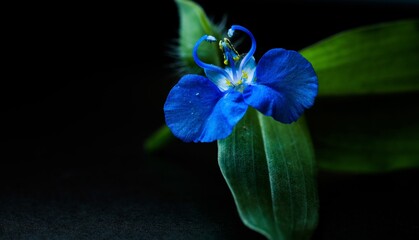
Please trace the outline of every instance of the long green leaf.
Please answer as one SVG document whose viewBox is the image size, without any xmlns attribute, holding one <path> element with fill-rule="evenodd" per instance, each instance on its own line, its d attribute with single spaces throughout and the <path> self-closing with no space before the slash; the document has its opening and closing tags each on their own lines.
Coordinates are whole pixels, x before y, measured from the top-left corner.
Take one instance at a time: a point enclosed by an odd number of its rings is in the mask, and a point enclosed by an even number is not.
<svg viewBox="0 0 419 240">
<path fill-rule="evenodd" d="M 333 96 L 404 92 L 419 90 L 419 19 L 403 20 L 378 24 L 345 31 L 341 33 L 334 35 L 300 51 L 312 64 L 319 78 L 319 96 Z"/>
<path fill-rule="evenodd" d="M 364 173 L 386 172 L 406 168 L 419 167 L 419 118 L 416 101 L 418 97 L 415 93 L 419 91 L 419 20 L 413 19 L 385 23 L 349 30 L 326 39 L 301 51 L 303 55 L 311 61 L 319 77 L 319 97 L 315 106 L 311 109 L 307 119 L 311 131 L 316 152 L 316 158 L 321 169 L 332 171 Z"/>
<path fill-rule="evenodd" d="M 418 105 L 419 93 L 401 94 L 375 96 L 339 97 L 319 99 L 315 106 L 306 115 L 316 152 L 316 159 L 320 168 L 325 170 L 332 171 L 359 173 L 375 173 L 392 171 L 402 169 L 419 167 L 419 109 Z"/>
<path fill-rule="evenodd" d="M 202 7 L 193 1 L 185 0 L 175 0 L 178 10 L 180 22 L 179 23 L 179 41 L 177 47 L 177 52 L 178 66 L 180 70 L 186 73 L 200 73 L 203 69 L 198 68 L 195 63 L 192 56 L 192 51 L 197 40 L 204 35 L 211 35 L 221 40 L 221 33 L 223 29 L 223 24 L 215 25 L 207 16 Z M 203 43 L 199 48 L 199 56 L 203 61 L 217 65 L 221 65 L 222 57 L 221 53 L 218 49 L 218 44 Z"/>
<path fill-rule="evenodd" d="M 316 170 L 314 163 L 314 155 L 309 135 L 305 123 L 302 118 L 297 122 L 289 125 L 276 122 L 272 118 L 264 116 L 253 109 L 249 109 L 245 116 L 235 128 L 234 132 L 228 138 L 218 141 L 218 160 L 221 171 L 232 193 L 241 218 L 245 225 L 271 239 L 309 239 L 317 225 L 318 217 L 318 200 L 315 176 Z"/>
</svg>

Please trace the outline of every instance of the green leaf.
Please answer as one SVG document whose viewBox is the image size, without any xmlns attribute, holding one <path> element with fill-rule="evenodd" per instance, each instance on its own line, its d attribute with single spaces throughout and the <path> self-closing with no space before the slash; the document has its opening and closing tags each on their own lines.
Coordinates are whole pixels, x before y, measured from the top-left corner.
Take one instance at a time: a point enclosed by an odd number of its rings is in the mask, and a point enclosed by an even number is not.
<svg viewBox="0 0 419 240">
<path fill-rule="evenodd" d="M 155 152 L 164 147 L 172 140 L 175 138 L 171 131 L 170 130 L 166 125 L 163 125 L 162 127 L 157 130 L 148 138 L 146 140 L 143 145 L 144 146 L 144 150 L 149 153 Z"/>
<path fill-rule="evenodd" d="M 316 153 L 316 159 L 320 168 L 329 171 L 355 173 L 381 173 L 403 169 L 419 167 L 419 109 L 417 104 L 419 97 L 419 93 L 402 94 L 349 97 L 338 97 L 318 99 L 316 105 L 307 112 L 306 116 Z"/>
<path fill-rule="evenodd" d="M 419 90 L 419 19 L 403 20 L 378 24 L 345 31 L 341 33 L 334 35 L 300 51 L 312 64 L 319 78 L 319 96 L 353 95 L 404 92 Z"/>
<path fill-rule="evenodd" d="M 319 77 L 319 96 L 314 107 L 306 114 L 316 152 L 316 158 L 321 169 L 331 171 L 359 173 L 374 173 L 391 171 L 419 166 L 419 118 L 416 101 L 419 88 L 419 20 L 415 19 L 383 23 L 350 30 L 340 33 L 300 51 L 313 65 Z"/>
<path fill-rule="evenodd" d="M 179 39 L 177 47 L 177 57 L 179 61 L 178 64 L 181 71 L 187 73 L 199 73 L 203 70 L 198 68 L 193 59 L 192 55 L 192 51 L 197 40 L 204 35 L 211 35 L 221 40 L 221 34 L 223 31 L 223 24 L 215 25 L 207 16 L 201 6 L 192 1 L 184 0 L 175 0 L 178 9 L 179 17 Z M 198 56 L 205 62 L 221 66 L 222 56 L 218 48 L 218 44 L 203 43 L 199 48 Z"/>
<path fill-rule="evenodd" d="M 245 225 L 271 239 L 309 239 L 317 225 L 318 217 L 318 201 L 316 181 L 316 170 L 314 162 L 314 155 L 309 135 L 303 118 L 292 124 L 282 124 L 269 117 L 264 116 L 253 109 L 249 109 L 245 116 L 234 129 L 233 134 L 223 140 L 218 140 L 218 160 L 221 171 L 233 195 L 240 217 Z"/>
</svg>

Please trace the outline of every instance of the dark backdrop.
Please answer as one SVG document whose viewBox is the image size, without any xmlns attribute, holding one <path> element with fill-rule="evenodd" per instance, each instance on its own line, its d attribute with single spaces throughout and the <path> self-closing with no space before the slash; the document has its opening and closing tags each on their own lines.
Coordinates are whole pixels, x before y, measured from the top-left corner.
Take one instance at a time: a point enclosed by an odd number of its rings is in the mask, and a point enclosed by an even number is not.
<svg viewBox="0 0 419 240">
<path fill-rule="evenodd" d="M 171 1 L 152 1 L 142 4 L 140 0 L 136 4 L 110 3 L 88 4 L 84 3 L 16 4 L 4 9 L 7 13 L 2 37 L 7 43 L 3 45 L 4 70 L 0 88 L 2 98 L 0 144 L 0 239 L 264 239 L 240 223 L 234 203 L 217 165 L 215 144 L 188 144 L 175 140 L 166 148 L 154 154 L 147 154 L 142 150 L 145 139 L 164 124 L 163 105 L 168 92 L 178 79 L 171 65 L 174 61 L 169 53 L 177 37 L 178 19 L 176 5 Z M 419 234 L 417 183 L 419 179 L 417 171 L 404 171 L 395 173 L 372 176 L 332 174 L 323 172 L 319 173 L 320 221 L 314 239 L 415 239 Z M 232 1 L 197 1 L 217 23 L 227 14 L 227 24 L 240 24 L 252 30 L 258 41 L 257 57 L 270 48 L 279 47 L 298 50 L 340 31 L 363 25 L 405 18 L 417 17 L 417 5 L 389 3 L 345 3 L 302 1 L 293 4 L 259 0 L 254 2 Z"/>
</svg>

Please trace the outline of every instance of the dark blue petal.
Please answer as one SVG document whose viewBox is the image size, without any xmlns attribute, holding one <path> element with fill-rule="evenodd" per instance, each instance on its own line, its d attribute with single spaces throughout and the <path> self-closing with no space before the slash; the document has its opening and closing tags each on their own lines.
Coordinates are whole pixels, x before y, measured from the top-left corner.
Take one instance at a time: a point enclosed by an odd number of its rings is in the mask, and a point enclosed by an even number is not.
<svg viewBox="0 0 419 240">
<path fill-rule="evenodd" d="M 270 50 L 262 56 L 257 66 L 256 73 L 256 84 L 248 86 L 244 91 L 244 97 L 247 104 L 257 109 L 264 114 L 284 123 L 290 123 L 295 121 L 303 114 L 304 110 L 312 106 L 318 91 L 318 83 L 316 74 L 311 64 L 302 55 L 295 51 L 277 48 Z"/>
<path fill-rule="evenodd" d="M 202 76 L 192 75 L 186 75 L 173 87 L 168 96 L 165 103 L 164 108 L 166 123 L 175 136 L 186 142 L 210 142 L 224 138 L 231 134 L 233 128 L 236 124 L 243 116 L 247 108 L 240 93 L 231 91 L 222 93 L 209 79 Z"/>
<path fill-rule="evenodd" d="M 215 140 L 222 139 L 230 135 L 234 127 L 238 122 L 244 115 L 248 107 L 248 105 L 244 102 L 243 95 L 239 92 L 232 90 L 224 95 L 217 103 L 214 107 L 213 111 L 210 115 L 206 123 L 199 141 L 204 142 L 210 142 Z"/>
</svg>

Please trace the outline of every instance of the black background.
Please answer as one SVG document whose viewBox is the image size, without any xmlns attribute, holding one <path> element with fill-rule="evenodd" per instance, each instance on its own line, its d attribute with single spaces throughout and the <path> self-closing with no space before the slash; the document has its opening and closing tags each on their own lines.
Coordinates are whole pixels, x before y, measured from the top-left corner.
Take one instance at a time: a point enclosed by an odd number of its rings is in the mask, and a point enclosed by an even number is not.
<svg viewBox="0 0 419 240">
<path fill-rule="evenodd" d="M 1 116 L 2 122 L 0 136 L 0 239 L 265 239 L 241 224 L 230 193 L 217 165 L 215 143 L 205 144 L 183 143 L 176 140 L 159 152 L 150 155 L 143 151 L 144 140 L 164 124 L 163 105 L 168 92 L 178 79 L 172 66 L 174 59 L 169 53 L 178 35 L 178 11 L 173 1 L 154 1 L 144 4 L 100 3 L 96 4 L 74 3 L 13 5 L 4 9 L 7 13 L 3 35 L 3 75 L 1 83 Z M 412 170 L 378 175 L 348 175 L 319 172 L 320 222 L 312 239 L 416 239 L 419 235 L 419 219 L 418 171 Z M 364 25 L 386 21 L 417 17 L 418 5 L 399 4 L 314 2 L 281 3 L 260 0 L 255 2 L 229 1 L 197 1 L 216 23 L 227 13 L 227 25 L 238 24 L 245 26 L 253 32 L 258 42 L 256 58 L 270 48 L 279 47 L 298 50 L 340 31 Z"/>
</svg>

